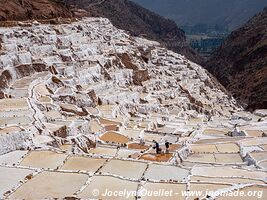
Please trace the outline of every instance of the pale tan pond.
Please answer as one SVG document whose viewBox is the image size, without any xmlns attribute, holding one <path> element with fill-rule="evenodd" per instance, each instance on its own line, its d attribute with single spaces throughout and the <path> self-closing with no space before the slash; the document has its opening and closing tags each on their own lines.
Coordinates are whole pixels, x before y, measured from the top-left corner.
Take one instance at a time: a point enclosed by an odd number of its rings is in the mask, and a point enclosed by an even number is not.
<svg viewBox="0 0 267 200">
<path fill-rule="evenodd" d="M 28 105 L 26 98 L 19 98 L 17 99 L 1 99 L 0 102 L 0 111 L 19 110 L 17 109 L 20 109 L 25 110 L 29 108 Z"/>
<path fill-rule="evenodd" d="M 141 196 L 141 200 L 161 200 L 165 199 L 170 200 L 185 200 L 185 197 L 182 197 L 181 192 L 182 191 L 186 191 L 186 185 L 184 184 L 177 184 L 159 183 L 146 183 L 144 186 L 144 190 L 148 191 L 147 194 L 142 197 Z M 158 192 L 161 191 L 166 191 L 167 193 L 164 192 L 165 193 L 161 196 L 152 195 L 154 194 L 151 192 Z M 172 195 L 168 194 L 170 195 L 166 194 L 169 192 L 173 190 Z M 145 192 L 144 194 L 146 194 Z"/>
<path fill-rule="evenodd" d="M 23 166 L 27 166 L 35 168 L 48 168 L 55 169 L 62 164 L 64 163 L 62 162 L 66 159 L 67 155 L 63 154 L 56 153 L 51 151 L 32 151 L 24 158 L 20 165 Z"/>
<path fill-rule="evenodd" d="M 242 189 L 239 190 L 245 193 L 243 194 L 246 194 L 246 196 L 240 196 L 234 197 L 234 199 L 235 200 L 254 200 L 263 199 L 263 200 L 267 199 L 267 187 L 262 186 L 253 186 L 249 187 L 246 187 Z M 227 197 L 219 197 L 215 199 L 222 200 L 226 200 L 233 199 L 233 198 Z M 255 195 L 253 196 L 249 196 L 248 194 L 254 193 L 255 191 Z"/>
<path fill-rule="evenodd" d="M 223 136 L 227 134 L 230 130 L 228 129 L 207 129 L 203 131 L 203 134 L 208 135 L 219 136 Z"/>
<path fill-rule="evenodd" d="M 229 164 L 242 163 L 243 161 L 239 154 L 233 154 L 235 153 L 229 154 L 221 154 L 215 153 L 217 154 L 193 154 L 189 156 L 186 160 L 187 161 L 199 163 L 212 163 L 225 164 Z"/>
<path fill-rule="evenodd" d="M 26 169 L 21 169 L 2 167 L 0 165 L 0 196 L 2 197 L 3 194 L 9 190 L 10 190 L 18 184 L 19 184 L 20 181 L 23 181 L 26 176 L 33 173 L 34 171 Z"/>
<path fill-rule="evenodd" d="M 224 144 L 217 144 L 216 146 L 219 152 L 224 153 L 235 153 L 239 152 L 239 148 L 238 145 L 237 145 L 233 143 L 226 143 Z"/>
<path fill-rule="evenodd" d="M 265 152 L 253 152 L 249 154 L 253 157 L 251 158 L 253 158 L 258 162 L 263 160 L 267 160 L 267 151 L 263 151 Z"/>
<path fill-rule="evenodd" d="M 0 126 L 11 125 L 15 125 L 13 126 L 20 125 L 27 125 L 31 122 L 31 118 L 28 116 L 19 116 L 15 117 L 10 117 L 0 118 Z"/>
<path fill-rule="evenodd" d="M 138 186 L 138 182 L 132 182 L 125 180 L 120 180 L 122 179 L 106 176 L 94 176 L 92 179 L 91 183 L 78 195 L 78 198 L 87 199 L 112 199 L 110 200 L 117 199 L 126 199 L 126 197 L 105 196 L 106 190 L 113 191 L 111 192 L 117 191 L 121 191 L 125 190 L 130 191 L 136 191 Z M 96 193 L 99 195 L 93 195 L 95 190 L 98 190 L 99 193 Z M 127 199 L 136 199 L 134 198 L 136 197 L 132 196 L 131 197 Z"/>
<path fill-rule="evenodd" d="M 73 146 L 69 144 L 63 144 L 65 145 L 60 145 L 60 149 L 64 151 L 70 152 L 71 151 Z"/>
<path fill-rule="evenodd" d="M 231 154 L 215 154 L 216 162 L 217 163 L 228 164 L 232 163 L 236 164 L 244 162 L 243 161 L 240 155 L 238 154 L 233 153 Z"/>
<path fill-rule="evenodd" d="M 135 129 L 128 129 L 124 130 L 121 130 L 121 133 L 124 135 L 128 136 L 130 138 L 137 139 L 139 137 L 141 130 Z"/>
<path fill-rule="evenodd" d="M 96 108 L 90 107 L 86 107 L 86 110 L 90 113 L 94 115 L 98 115 L 99 113 L 98 109 Z"/>
<path fill-rule="evenodd" d="M 68 159 L 65 164 L 60 168 L 63 170 L 72 170 L 79 171 L 79 170 L 83 171 L 96 172 L 106 161 L 106 159 L 89 158 L 85 157 L 77 156 L 73 156 L 69 158 Z"/>
<path fill-rule="evenodd" d="M 101 132 L 99 131 L 103 128 L 102 127 L 98 122 L 99 121 L 93 120 L 91 121 L 90 122 L 90 130 L 94 133 Z"/>
<path fill-rule="evenodd" d="M 0 156 L 0 164 L 7 164 L 9 165 L 18 164 L 18 163 L 22 158 L 22 157 L 26 155 L 28 151 L 15 151 L 8 153 Z"/>
<path fill-rule="evenodd" d="M 220 177 L 235 177 L 254 178 L 262 178 L 267 177 L 267 172 L 257 171 L 252 171 L 234 168 L 232 167 L 226 167 L 222 166 L 218 167 L 200 166 L 199 166 L 192 168 L 192 174 L 197 176 L 201 176 Z"/>
<path fill-rule="evenodd" d="M 267 161 L 262 161 L 264 162 L 260 162 L 258 165 L 264 169 L 267 169 Z"/>
<path fill-rule="evenodd" d="M 256 137 L 262 137 L 263 131 L 259 130 L 245 130 L 245 132 L 249 135 L 247 136 Z"/>
<path fill-rule="evenodd" d="M 267 137 L 263 137 L 261 138 L 254 138 L 243 140 L 242 143 L 244 146 L 250 146 L 262 144 L 267 144 Z"/>
<path fill-rule="evenodd" d="M 222 184 L 215 184 L 199 183 L 191 183 L 190 186 L 190 190 L 193 191 L 203 191 L 204 195 L 207 192 L 214 192 L 220 189 L 222 189 L 230 187 L 232 185 Z M 194 199 L 199 197 L 199 198 L 207 196 L 205 195 L 199 196 L 195 195 L 197 196 L 190 196 L 189 198 L 190 200 L 194 200 Z"/>
<path fill-rule="evenodd" d="M 152 164 L 150 165 L 149 165 L 148 169 L 145 174 L 145 178 L 147 179 L 158 180 L 174 180 L 181 181 L 187 177 L 189 173 L 189 171 L 185 169 L 180 168 L 175 166 L 170 166 L 162 165 Z"/>
<path fill-rule="evenodd" d="M 135 154 L 138 154 L 139 156 L 139 151 L 124 149 L 120 149 L 118 153 L 118 157 L 121 158 L 133 158 Z"/>
<path fill-rule="evenodd" d="M 264 150 L 267 151 L 267 144 L 264 144 L 262 145 L 259 146 Z"/>
<path fill-rule="evenodd" d="M 111 120 L 102 118 L 99 119 L 100 124 L 105 125 L 119 125 L 122 123 L 115 121 Z"/>
<path fill-rule="evenodd" d="M 141 178 L 141 177 L 147 166 L 145 163 L 130 161 L 114 160 L 110 160 L 101 170 L 101 172 L 109 173 L 118 175 L 126 177 L 138 179 Z"/>
<path fill-rule="evenodd" d="M 264 182 L 259 180 L 250 179 L 242 178 L 229 178 L 211 177 L 195 176 L 191 176 L 190 178 L 190 182 L 204 183 L 215 183 L 238 184 L 247 184 L 251 183 L 258 184 L 264 184 Z"/>
<path fill-rule="evenodd" d="M 147 141 L 151 141 L 152 142 L 154 140 L 159 142 L 163 137 L 162 135 L 154 134 L 145 133 L 144 136 L 144 140 Z"/>
<path fill-rule="evenodd" d="M 193 162 L 206 163 L 215 163 L 215 159 L 214 154 L 193 154 L 189 156 L 186 160 L 187 161 Z"/>
<path fill-rule="evenodd" d="M 88 176 L 83 174 L 68 173 L 50 172 L 42 172 L 15 191 L 9 198 L 12 199 L 23 199 L 32 200 L 50 198 L 62 198 L 66 197 L 71 196 L 77 191 L 85 184 L 88 179 Z"/>
<path fill-rule="evenodd" d="M 244 139 L 244 137 L 239 137 L 235 138 L 228 137 L 226 138 L 207 139 L 203 139 L 199 140 L 193 144 L 207 144 L 223 142 L 234 142 L 239 141 Z"/>
<path fill-rule="evenodd" d="M 11 127 L 1 128 L 0 129 L 0 135 L 3 134 L 12 133 L 22 131 L 20 130 L 22 129 L 17 126 L 9 126 Z"/>
<path fill-rule="evenodd" d="M 41 96 L 38 98 L 38 102 L 39 100 L 40 102 L 45 104 L 48 103 L 52 103 L 52 99 L 50 97 L 46 96 Z"/>
<path fill-rule="evenodd" d="M 44 96 L 50 95 L 50 93 L 46 87 L 46 85 L 44 84 L 40 84 L 34 87 L 34 91 L 37 95 Z"/>
<path fill-rule="evenodd" d="M 97 147 L 89 151 L 89 153 L 96 154 L 111 156 L 115 156 L 116 152 L 117 154 L 117 149 L 115 148 L 98 147 Z"/>
<path fill-rule="evenodd" d="M 218 152 L 217 147 L 216 149 L 216 145 L 212 144 L 209 144 L 205 145 L 190 145 L 190 147 L 189 147 L 192 152 L 197 153 L 214 153 Z"/>
</svg>

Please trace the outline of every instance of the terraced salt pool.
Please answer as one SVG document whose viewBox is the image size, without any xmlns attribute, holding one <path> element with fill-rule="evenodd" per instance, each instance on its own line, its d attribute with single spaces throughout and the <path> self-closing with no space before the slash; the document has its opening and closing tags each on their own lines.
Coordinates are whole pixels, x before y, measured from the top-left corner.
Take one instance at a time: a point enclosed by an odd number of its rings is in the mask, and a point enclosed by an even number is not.
<svg viewBox="0 0 267 200">
<path fill-rule="evenodd" d="M 4 193 L 10 190 L 14 187 L 18 185 L 20 181 L 23 181 L 26 177 L 28 175 L 33 173 L 34 171 L 27 169 L 18 169 L 14 168 L 0 167 L 0 196 L 3 196 Z"/>
<path fill-rule="evenodd" d="M 130 191 L 136 191 L 138 186 L 138 182 L 134 182 L 120 179 L 109 176 L 94 176 L 91 181 L 89 185 L 79 194 L 78 193 L 78 198 L 87 199 L 112 199 L 110 200 L 117 199 L 125 199 L 127 198 L 110 196 L 104 196 L 106 190 L 113 191 L 125 191 L 123 190 Z M 95 196 L 93 192 L 93 190 L 94 192 L 97 188 L 98 192 Z M 136 199 L 134 198 L 136 197 L 132 196 L 131 197 L 127 199 Z"/>
<path fill-rule="evenodd" d="M 233 143 L 219 143 L 221 144 L 217 144 L 195 145 L 190 145 L 190 150 L 195 153 L 238 153 L 239 151 L 239 146 Z"/>
<path fill-rule="evenodd" d="M 89 151 L 91 152 L 89 153 L 96 154 L 110 156 L 115 156 L 116 152 L 117 154 L 117 149 L 115 148 L 97 147 L 95 148 Z"/>
<path fill-rule="evenodd" d="M 100 132 L 103 127 L 95 120 L 91 120 L 93 121 L 90 121 L 90 130 L 94 133 Z"/>
<path fill-rule="evenodd" d="M 230 154 L 223 154 L 217 153 L 215 154 L 193 154 L 188 157 L 186 161 L 194 162 L 199 163 L 210 163 L 227 164 L 234 164 L 243 163 L 243 161 L 239 154 L 232 153 Z"/>
<path fill-rule="evenodd" d="M 190 146 L 190 150 L 195 153 L 213 153 L 218 152 L 217 147 L 216 149 L 216 145 L 212 144 L 208 145 L 192 145 Z"/>
<path fill-rule="evenodd" d="M 174 180 L 181 181 L 185 179 L 188 176 L 189 172 L 188 170 L 184 169 L 174 166 L 161 165 L 155 164 L 150 164 L 145 174 L 145 178 L 147 179 L 156 180 L 164 180 L 168 181 L 169 180 Z"/>
<path fill-rule="evenodd" d="M 67 170 L 82 171 L 86 171 L 94 173 L 95 172 L 106 162 L 106 159 L 91 158 L 87 157 L 75 156 L 69 157 L 65 164 L 60 168 L 63 170 Z"/>
<path fill-rule="evenodd" d="M 140 134 L 141 130 L 137 129 L 127 129 L 119 131 L 124 135 L 125 135 L 130 138 L 137 139 L 138 139 L 138 138 Z"/>
<path fill-rule="evenodd" d="M 206 135 L 221 136 L 223 136 L 227 134 L 230 130 L 228 129 L 207 129 L 203 131 L 203 134 Z"/>
<path fill-rule="evenodd" d="M 8 124 L 9 125 L 27 125 L 31 122 L 31 118 L 28 116 L 18 116 L 16 117 L 10 117 L 0 118 L 0 126 L 4 126 Z"/>
<path fill-rule="evenodd" d="M 22 166 L 27 166 L 35 168 L 46 168 L 55 169 L 61 165 L 62 165 L 64 160 L 66 159 L 67 155 L 63 154 L 56 153 L 51 151 L 32 151 L 26 156 L 20 164 Z"/>
<path fill-rule="evenodd" d="M 140 152 L 138 151 L 126 149 L 122 149 L 122 147 L 119 151 L 117 156 L 120 158 L 133 158 L 138 157 Z"/>
<path fill-rule="evenodd" d="M 166 198 L 169 200 L 185 200 L 185 197 L 182 197 L 181 192 L 182 191 L 186 191 L 186 185 L 184 184 L 178 184 L 160 183 L 146 183 L 144 186 L 144 190 L 149 191 L 150 191 L 150 194 L 151 194 L 151 191 L 173 191 L 172 196 L 169 196 L 165 197 Z M 151 195 L 146 195 L 141 197 L 141 200 L 160 200 L 165 199 L 161 196 Z M 149 194 L 148 192 L 147 194 Z"/>
<path fill-rule="evenodd" d="M 251 157 L 257 161 L 257 162 L 265 160 L 267 160 L 267 151 L 262 151 L 264 152 L 254 152 L 250 153 Z"/>
<path fill-rule="evenodd" d="M 9 153 L 8 153 L 0 156 L 0 164 L 2 164 L 15 165 L 19 163 L 23 156 L 24 156 L 29 152 L 27 151 L 14 151 Z"/>
<path fill-rule="evenodd" d="M 16 99 L 1 99 L 0 102 L 0 111 L 5 111 L 16 110 L 20 109 L 23 110 L 27 110 L 28 108 L 28 103 L 26 99 L 24 98 L 18 98 Z"/>
<path fill-rule="evenodd" d="M 235 177 L 227 178 L 211 177 L 197 176 L 191 176 L 190 178 L 190 182 L 205 183 L 215 183 L 232 184 L 251 184 L 249 183 L 258 184 L 264 184 L 264 182 L 259 180 L 252 179 L 240 178 L 233 178 Z"/>
<path fill-rule="evenodd" d="M 34 177 L 19 188 L 12 194 L 10 195 L 9 199 L 26 199 L 31 200 L 53 198 L 62 198 L 71 196 L 77 191 L 85 184 L 89 177 L 87 175 L 74 173 L 47 172 L 42 172 Z"/>
<path fill-rule="evenodd" d="M 257 170 L 252 171 L 243 169 L 235 168 L 236 167 L 222 166 L 213 167 L 209 166 L 194 166 L 191 172 L 194 175 L 199 176 L 218 177 L 235 177 L 248 178 L 261 179 L 265 177 L 267 177 L 267 173 L 262 171 L 255 171 Z"/>
<path fill-rule="evenodd" d="M 141 177 L 145 170 L 147 166 L 147 164 L 140 162 L 128 161 L 116 160 L 112 160 L 108 162 L 101 170 L 102 173 L 109 173 L 119 175 L 125 177 L 133 178 L 137 179 L 141 178 Z"/>
<path fill-rule="evenodd" d="M 247 195 L 245 196 L 238 196 L 233 199 L 238 200 L 247 200 L 266 199 L 267 197 L 267 187 L 265 186 L 250 186 L 252 187 L 247 187 L 240 189 L 241 192 L 245 192 L 243 193 Z M 219 197 L 215 199 L 222 200 L 227 200 L 230 198 L 228 197 Z M 247 194 L 255 194 L 254 196 L 250 196 Z"/>
<path fill-rule="evenodd" d="M 196 198 L 206 197 L 206 192 L 214 192 L 220 189 L 224 189 L 229 187 L 232 185 L 226 184 L 211 184 L 203 183 L 205 184 L 201 183 L 192 183 L 191 182 L 189 190 L 190 189 L 192 191 L 203 191 L 203 194 L 205 195 L 200 196 L 194 195 L 196 196 L 191 196 L 187 199 L 194 200 Z"/>
</svg>

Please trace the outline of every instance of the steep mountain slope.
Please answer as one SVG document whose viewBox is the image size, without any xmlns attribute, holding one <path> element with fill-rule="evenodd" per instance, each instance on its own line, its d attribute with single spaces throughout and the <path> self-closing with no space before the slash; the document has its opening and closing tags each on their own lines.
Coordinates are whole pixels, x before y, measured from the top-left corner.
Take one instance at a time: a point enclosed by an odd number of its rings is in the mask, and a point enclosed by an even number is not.
<svg viewBox="0 0 267 200">
<path fill-rule="evenodd" d="M 71 12 L 62 4 L 60 0 L 0 0 L 0 21 L 9 20 L 18 20 L 39 19 L 44 19 L 60 17 L 71 17 Z"/>
<path fill-rule="evenodd" d="M 177 26 L 173 21 L 166 19 L 132 2 L 127 0 L 111 0 L 113 1 L 105 0 L 67 0 L 68 4 L 77 6 L 88 11 L 88 16 L 99 17 L 105 17 L 111 20 L 112 23 L 117 27 L 121 29 L 129 31 L 133 35 L 142 35 L 147 38 L 158 41 L 162 44 L 168 48 L 184 55 L 189 59 L 196 62 L 200 63 L 202 60 L 200 56 L 192 49 L 186 44 L 186 40 L 185 33 L 180 29 Z"/>
<path fill-rule="evenodd" d="M 218 25 L 231 31 L 239 27 L 252 17 L 254 15 L 262 10 L 267 4 L 267 0 L 163 0 L 132 0 L 136 2 L 141 5 L 175 21 L 179 26 L 195 26 L 201 24 L 205 24 L 209 26 L 213 26 Z"/>
<path fill-rule="evenodd" d="M 222 46 L 207 63 L 207 67 L 210 72 L 217 77 L 222 84 L 240 100 L 248 104 L 248 107 L 252 109 L 260 107 L 267 107 L 267 7 L 265 10 L 254 17 L 241 28 L 233 32 L 226 40 Z"/>
</svg>

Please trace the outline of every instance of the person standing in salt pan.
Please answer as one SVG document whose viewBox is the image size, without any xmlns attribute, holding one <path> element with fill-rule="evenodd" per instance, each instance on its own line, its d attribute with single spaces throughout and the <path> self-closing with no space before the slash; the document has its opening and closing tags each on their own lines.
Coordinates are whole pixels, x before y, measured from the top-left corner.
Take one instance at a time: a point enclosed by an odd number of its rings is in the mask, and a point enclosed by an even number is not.
<svg viewBox="0 0 267 200">
<path fill-rule="evenodd" d="M 159 146 L 159 143 L 154 140 L 153 141 L 155 145 L 153 148 L 154 149 L 156 149 L 156 154 L 160 154 L 161 152 L 161 150 Z"/>
<path fill-rule="evenodd" d="M 166 140 L 165 142 L 165 146 L 166 150 L 165 153 L 168 154 L 169 152 L 170 143 Z"/>
</svg>

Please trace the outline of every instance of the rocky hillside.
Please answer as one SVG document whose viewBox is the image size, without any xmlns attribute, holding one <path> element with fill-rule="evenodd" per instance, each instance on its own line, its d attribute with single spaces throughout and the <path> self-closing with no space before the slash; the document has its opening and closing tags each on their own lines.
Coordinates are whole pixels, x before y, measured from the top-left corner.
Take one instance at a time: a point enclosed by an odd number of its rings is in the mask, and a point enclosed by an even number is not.
<svg viewBox="0 0 267 200">
<path fill-rule="evenodd" d="M 0 21 L 13 20 L 18 20 L 39 19 L 48 19 L 60 17 L 71 17 L 71 13 L 60 0 L 0 0 Z"/>
<path fill-rule="evenodd" d="M 266 9 L 254 17 L 241 28 L 235 31 L 229 36 L 221 47 L 207 63 L 207 67 L 210 72 L 217 77 L 220 82 L 235 96 L 240 100 L 247 104 L 250 109 L 267 107 L 267 9 Z"/>
<path fill-rule="evenodd" d="M 186 44 L 186 39 L 184 31 L 178 28 L 176 24 L 172 21 L 164 18 L 138 5 L 131 1 L 125 0 L 111 0 L 113 1 L 105 0 L 67 0 L 68 4 L 84 9 L 88 12 L 87 15 L 91 17 L 104 17 L 110 19 L 113 24 L 118 28 L 129 31 L 133 35 L 146 37 L 148 39 L 156 40 L 168 48 L 186 56 L 189 59 L 195 62 L 200 63 L 202 60 L 200 56 L 192 49 Z"/>
</svg>

